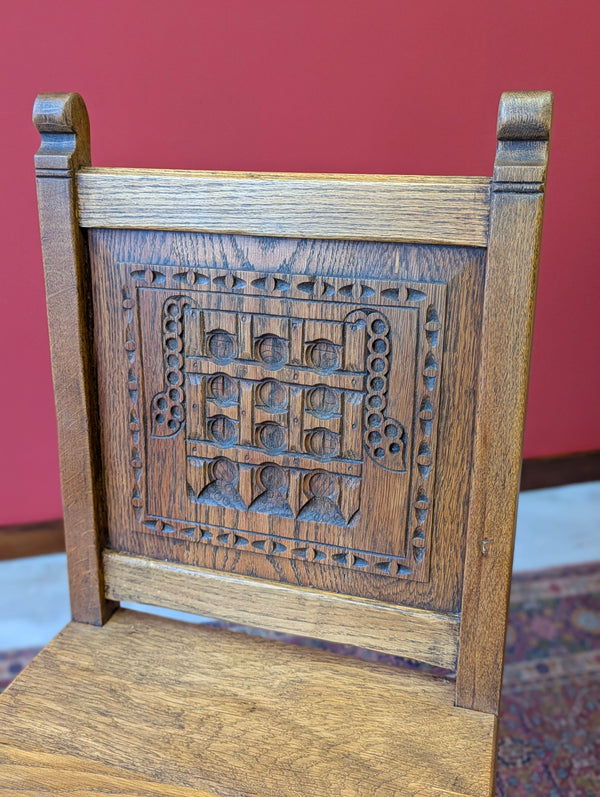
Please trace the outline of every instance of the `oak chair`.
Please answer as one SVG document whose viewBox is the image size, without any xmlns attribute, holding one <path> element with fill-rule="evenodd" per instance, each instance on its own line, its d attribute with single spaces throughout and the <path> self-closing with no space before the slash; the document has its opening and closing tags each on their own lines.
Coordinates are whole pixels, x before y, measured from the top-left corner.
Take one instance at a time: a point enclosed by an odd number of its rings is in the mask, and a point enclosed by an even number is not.
<svg viewBox="0 0 600 797">
<path fill-rule="evenodd" d="M 501 96 L 494 177 L 418 177 L 198 172 L 91 168 L 87 111 L 79 94 L 39 95 L 33 118 L 42 139 L 36 169 L 55 389 L 73 620 L 10 686 L 0 702 L 0 790 L 1 794 L 231 795 L 490 795 L 493 789 L 496 736 L 533 313 L 552 109 L 550 92 L 514 92 Z M 394 668 L 295 645 L 119 608 L 119 601 L 156 605 L 225 620 L 409 657 L 447 671 L 446 677 Z"/>
</svg>

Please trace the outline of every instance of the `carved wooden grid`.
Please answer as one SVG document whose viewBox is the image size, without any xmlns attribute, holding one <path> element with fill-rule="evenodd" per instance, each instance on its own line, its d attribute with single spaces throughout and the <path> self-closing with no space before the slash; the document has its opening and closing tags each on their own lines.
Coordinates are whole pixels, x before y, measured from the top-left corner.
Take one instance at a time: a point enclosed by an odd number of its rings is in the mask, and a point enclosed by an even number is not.
<svg viewBox="0 0 600 797">
<path fill-rule="evenodd" d="M 126 354 L 129 366 L 132 505 L 139 530 L 229 548 L 244 548 L 260 553 L 422 581 L 428 580 L 446 289 L 445 284 L 277 274 L 217 269 L 121 264 Z M 393 551 L 347 544 L 348 537 L 361 521 L 361 497 L 366 470 L 392 473 L 406 492 L 402 540 Z M 157 468 L 145 460 L 159 446 L 176 445 L 186 449 L 178 508 L 170 513 L 152 506 Z M 389 381 L 400 366 L 415 388 L 402 419 L 387 414 L 398 385 Z M 397 331 L 406 312 L 415 318 L 415 352 L 400 362 Z M 151 333 L 141 333 L 139 303 L 152 300 L 155 322 Z M 160 390 L 148 390 L 150 360 L 161 380 Z M 265 534 L 264 524 L 252 520 L 268 514 L 276 521 Z M 336 528 L 344 535 L 342 545 L 335 538 Z"/>
</svg>

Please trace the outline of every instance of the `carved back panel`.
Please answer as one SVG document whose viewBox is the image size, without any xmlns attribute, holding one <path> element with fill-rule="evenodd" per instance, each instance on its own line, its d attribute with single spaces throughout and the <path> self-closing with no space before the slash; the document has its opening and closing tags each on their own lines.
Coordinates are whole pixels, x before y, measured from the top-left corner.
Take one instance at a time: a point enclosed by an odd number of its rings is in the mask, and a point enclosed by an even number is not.
<svg viewBox="0 0 600 797">
<path fill-rule="evenodd" d="M 103 455 L 108 497 L 110 543 L 114 549 L 346 593 L 456 611 L 464 541 L 470 460 L 469 432 L 473 424 L 485 262 L 482 249 L 195 234 L 91 230 L 89 237 L 94 295 Z M 444 345 L 447 334 L 454 343 L 453 350 Z M 452 478 L 453 490 L 439 491 Z"/>
<path fill-rule="evenodd" d="M 501 97 L 494 178 L 459 178 L 187 172 L 90 168 L 88 115 L 79 94 L 39 96 L 33 118 L 42 138 L 36 168 L 57 411 L 69 573 L 74 619 L 104 623 L 120 599 L 153 603 L 410 656 L 458 670 L 456 704 L 485 711 L 498 710 L 536 281 L 552 109 L 550 92 L 514 92 Z"/>
</svg>

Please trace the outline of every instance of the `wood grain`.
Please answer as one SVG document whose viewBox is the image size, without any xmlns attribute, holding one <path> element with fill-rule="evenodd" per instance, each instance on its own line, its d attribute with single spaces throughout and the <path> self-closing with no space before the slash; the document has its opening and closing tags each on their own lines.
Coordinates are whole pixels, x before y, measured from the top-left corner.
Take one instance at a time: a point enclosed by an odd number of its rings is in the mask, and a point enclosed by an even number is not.
<svg viewBox="0 0 600 797">
<path fill-rule="evenodd" d="M 213 571 L 105 552 L 104 567 L 107 597 L 116 600 L 161 606 L 247 625 L 358 646 L 416 659 L 449 669 L 455 668 L 458 642 L 458 618 L 451 616 L 348 597 Z"/>
<path fill-rule="evenodd" d="M 486 246 L 489 208 L 489 180 L 485 178 L 432 178 L 352 175 L 320 175 L 136 170 L 85 168 L 78 173 L 78 207 L 82 227 L 124 228 L 215 232 L 273 236 L 417 242 L 423 243 Z"/>
<path fill-rule="evenodd" d="M 525 458 L 522 465 L 520 487 L 521 491 L 541 489 L 600 480 L 600 449 L 552 456 Z M 0 560 L 30 556 L 34 556 L 64 551 L 64 538 L 63 521 L 58 519 L 29 524 L 22 524 L 0 527 Z"/>
<path fill-rule="evenodd" d="M 552 104 L 550 92 L 504 94 L 500 106 L 494 179 L 269 174 L 90 169 L 87 115 L 79 95 L 46 95 L 39 99 L 34 117 L 43 141 L 36 160 L 74 617 L 103 627 L 71 624 L 10 688 L 0 704 L 3 749 L 13 786 L 31 751 L 54 751 L 60 773 L 72 767 L 82 791 L 88 778 L 119 795 L 123 770 L 143 794 L 147 781 L 221 795 L 490 794 L 520 461 Z M 286 631 L 319 636 L 454 666 L 460 617 L 457 686 L 449 682 L 122 611 L 106 622 L 120 596 Z M 167 729 L 167 751 L 157 760 L 156 728 Z M 34 776 L 43 783 L 49 759 L 41 756 Z"/>
<path fill-rule="evenodd" d="M 58 794 L 70 797 L 88 797 L 92 793 L 101 797 L 217 797 L 228 793 L 217 786 L 215 791 L 208 791 L 149 780 L 141 774 L 131 774 L 124 770 L 82 758 L 4 744 L 0 740 L 0 764 L 2 771 L 0 782 L 4 783 L 4 794 L 37 797 Z M 419 786 L 403 793 L 405 797 L 480 797 L 438 787 Z M 287 797 L 288 792 L 271 792 L 275 796 Z M 250 795 L 249 791 L 236 791 L 235 795 Z M 346 797 L 352 797 L 352 792 L 345 791 Z M 357 793 L 355 797 L 363 797 L 363 793 Z"/>
<path fill-rule="evenodd" d="M 520 491 L 535 490 L 600 480 L 600 449 L 549 456 L 525 458 L 522 465 L 520 485 Z M 41 555 L 65 551 L 63 520 L 58 519 L 29 524 L 20 524 L 0 527 L 0 560 Z"/>
<path fill-rule="evenodd" d="M 488 252 L 479 391 L 479 403 L 486 411 L 477 413 L 473 486 L 471 493 L 457 684 L 457 705 L 497 713 L 499 708 L 522 447 L 543 209 L 552 102 L 551 92 L 535 92 L 504 96 L 500 106 L 498 128 L 499 139 L 497 163 L 512 159 L 519 162 L 518 178 L 532 181 L 512 185 L 506 181 L 492 195 L 490 241 Z M 528 170 L 526 149 L 521 146 L 530 139 L 545 145 L 546 160 L 539 166 L 537 149 L 532 153 L 536 169 Z M 509 179 L 501 167 L 500 179 Z M 516 176 L 511 167 L 509 178 Z"/>
<path fill-rule="evenodd" d="M 391 795 L 454 794 L 478 797 L 490 794 L 496 718 L 454 707 L 452 683 L 410 672 L 237 634 L 120 610 L 102 628 L 71 623 L 13 683 L 0 703 L 0 757 L 13 762 L 7 770 L 0 765 L 0 789 L 10 795 L 10 778 L 14 779 L 15 748 L 50 750 L 64 770 L 65 756 L 82 761 L 77 776 L 83 790 L 97 775 L 90 765 L 100 765 L 127 772 L 133 783 L 149 781 L 226 797 L 269 794 L 277 797 Z M 33 760 L 35 778 L 46 787 L 43 775 Z M 157 728 L 164 743 L 157 745 Z"/>
<path fill-rule="evenodd" d="M 347 241 L 319 241 L 204 234 L 90 229 L 89 240 L 95 311 L 95 334 L 110 545 L 114 550 L 426 609 L 449 614 L 459 611 L 476 391 L 485 252 L 481 249 Z M 282 348 L 283 363 L 266 363 L 262 347 L 269 338 Z M 314 364 L 315 341 L 331 352 L 333 369 Z M 333 487 L 315 501 L 312 478 L 324 472 Z M 214 478 L 214 463 L 226 459 L 230 480 Z M 262 480 L 265 466 L 281 480 L 268 491 Z M 390 332 L 367 337 L 369 318 Z M 281 435 L 282 447 L 270 448 L 264 433 Z M 333 450 L 321 452 L 319 434 L 333 441 Z M 386 353 L 379 361 L 368 352 L 376 346 Z M 325 396 L 332 396 L 331 412 L 322 412 Z M 213 346 L 228 345 L 224 356 Z M 182 402 L 170 402 L 171 390 Z"/>
<path fill-rule="evenodd" d="M 40 149 L 35 157 L 37 190 L 46 290 L 58 434 L 63 505 L 72 615 L 77 620 L 101 624 L 115 607 L 105 601 L 99 557 L 105 526 L 104 500 L 99 462 L 97 399 L 91 349 L 90 297 L 85 244 L 77 222 L 75 171 L 90 162 L 89 122 L 83 99 L 77 94 L 48 94 L 37 97 L 32 118 L 42 137 Z"/>
<path fill-rule="evenodd" d="M 58 794 L 73 797 L 88 797 L 92 794 L 102 797 L 214 797 L 215 792 L 170 785 L 147 779 L 143 773 L 133 774 L 124 770 L 76 756 L 54 753 L 39 749 L 5 743 L 0 737 L 0 783 L 4 794 L 37 797 Z"/>
</svg>

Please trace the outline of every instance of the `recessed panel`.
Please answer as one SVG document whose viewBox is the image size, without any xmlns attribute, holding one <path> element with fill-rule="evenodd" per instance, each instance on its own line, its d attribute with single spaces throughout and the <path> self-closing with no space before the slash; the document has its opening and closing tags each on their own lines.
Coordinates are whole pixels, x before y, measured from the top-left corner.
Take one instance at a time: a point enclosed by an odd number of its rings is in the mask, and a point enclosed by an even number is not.
<svg viewBox="0 0 600 797">
<path fill-rule="evenodd" d="M 152 262 L 152 233 L 109 233 L 118 241 L 135 235 L 137 250 L 125 254 L 116 250 L 93 266 L 108 275 L 110 314 L 97 318 L 99 373 L 111 545 L 118 549 L 348 593 L 401 598 L 404 584 L 430 584 L 432 559 L 446 550 L 454 562 L 461 526 L 436 528 L 439 447 L 443 445 L 444 379 L 448 379 L 445 345 L 452 292 L 444 273 L 427 280 L 399 265 L 399 254 L 408 253 L 418 266 L 422 258 L 415 246 L 350 244 L 350 252 L 381 253 L 389 262 L 378 271 L 336 255 L 343 245 L 282 240 L 250 248 L 253 240 L 213 235 L 210 244 L 248 242 L 247 256 L 217 258 L 190 245 L 206 241 L 204 236 L 189 236 L 184 264 L 160 250 L 163 262 Z M 446 403 L 473 382 L 473 371 L 463 367 L 463 383 L 453 381 Z M 285 253 L 292 250 L 311 252 L 286 269 Z M 451 452 L 467 470 L 469 451 Z M 126 425 L 110 409 L 116 395 L 115 413 L 126 414 Z M 464 481 L 452 486 L 465 494 Z M 449 421 L 459 431 L 463 419 Z"/>
<path fill-rule="evenodd" d="M 439 283 L 348 281 L 341 278 L 272 277 L 258 272 L 236 273 L 207 268 L 180 270 L 175 267 L 147 269 L 134 264 L 122 267 L 125 313 L 131 316 L 131 336 L 136 342 L 136 357 L 126 350 L 137 387 L 131 391 L 131 412 L 140 414 L 133 436 L 143 434 L 145 446 L 131 466 L 135 484 L 132 505 L 141 529 L 166 531 L 204 545 L 246 548 L 258 553 L 378 573 L 390 577 L 428 578 L 429 494 L 435 478 L 435 435 L 446 289 Z"/>
</svg>

